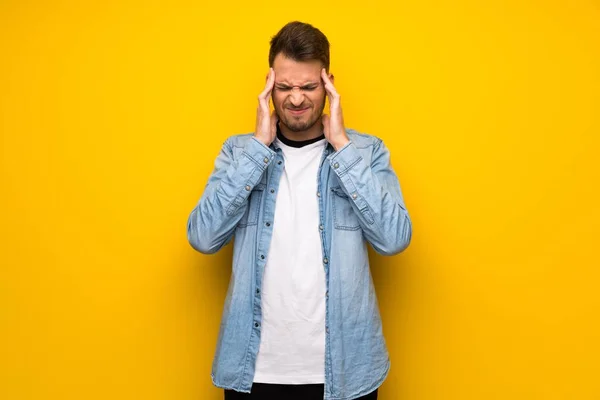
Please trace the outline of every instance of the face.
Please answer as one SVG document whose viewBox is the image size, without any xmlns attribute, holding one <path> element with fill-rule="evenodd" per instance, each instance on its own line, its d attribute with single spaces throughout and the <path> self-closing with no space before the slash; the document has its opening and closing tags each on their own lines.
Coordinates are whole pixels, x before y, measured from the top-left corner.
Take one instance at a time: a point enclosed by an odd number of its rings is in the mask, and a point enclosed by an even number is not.
<svg viewBox="0 0 600 400">
<path fill-rule="evenodd" d="M 272 94 L 273 103 L 281 124 L 283 124 L 293 132 L 300 132 L 308 130 L 320 120 L 325 104 L 326 94 L 320 74 L 322 67 L 321 61 L 316 60 L 304 61 L 300 62 L 290 59 L 279 53 L 275 58 L 273 64 L 275 75 L 275 82 Z"/>
</svg>

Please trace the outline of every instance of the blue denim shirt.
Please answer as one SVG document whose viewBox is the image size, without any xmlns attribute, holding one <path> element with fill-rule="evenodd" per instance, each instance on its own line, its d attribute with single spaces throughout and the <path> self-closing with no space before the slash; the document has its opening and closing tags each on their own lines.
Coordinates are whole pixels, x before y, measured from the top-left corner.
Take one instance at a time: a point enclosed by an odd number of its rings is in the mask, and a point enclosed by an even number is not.
<svg viewBox="0 0 600 400">
<path fill-rule="evenodd" d="M 350 142 L 336 152 L 328 143 L 321 160 L 317 180 L 320 225 L 314 228 L 319 230 L 322 243 L 322 260 L 326 278 L 325 400 L 348 400 L 370 393 L 382 384 L 390 368 L 389 356 L 382 330 L 382 324 L 369 266 L 367 242 L 380 254 L 392 255 L 403 251 L 410 243 L 412 231 L 411 222 L 405 206 L 399 182 L 390 164 L 390 153 L 379 138 L 347 129 Z M 211 374 L 214 386 L 249 393 L 252 386 L 261 332 L 261 290 L 263 273 L 271 240 L 278 185 L 285 165 L 282 151 L 273 144 L 266 146 L 250 134 L 231 136 L 223 145 L 203 194 L 188 218 L 187 233 L 189 242 L 194 249 L 206 254 L 215 253 L 234 237 L 232 272 L 223 312 Z"/>
</svg>

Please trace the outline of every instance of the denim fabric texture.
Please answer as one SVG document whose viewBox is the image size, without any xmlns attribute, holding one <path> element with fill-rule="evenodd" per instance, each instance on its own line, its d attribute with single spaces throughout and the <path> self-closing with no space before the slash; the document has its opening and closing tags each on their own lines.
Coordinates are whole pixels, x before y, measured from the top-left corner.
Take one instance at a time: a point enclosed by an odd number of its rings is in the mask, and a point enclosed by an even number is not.
<svg viewBox="0 0 600 400">
<path fill-rule="evenodd" d="M 349 400 L 371 393 L 382 384 L 389 372 L 390 360 L 384 337 L 378 304 L 370 272 L 367 245 L 382 255 L 394 255 L 404 250 L 411 242 L 412 224 L 404 202 L 399 181 L 391 166 L 389 151 L 378 137 L 346 129 L 350 142 L 336 152 L 328 143 L 321 159 L 317 180 L 318 192 L 310 195 L 318 196 L 320 225 L 314 228 L 319 231 L 322 245 L 322 260 L 326 278 L 326 323 L 324 400 Z M 223 145 L 202 196 L 190 215 L 187 224 L 187 239 L 194 249 L 205 254 L 215 253 L 233 239 L 232 273 L 224 306 L 211 373 L 213 383 L 216 387 L 249 393 L 253 383 L 254 369 L 261 336 L 261 284 L 270 244 L 278 185 L 285 165 L 281 149 L 274 144 L 266 146 L 251 134 L 230 136 Z"/>
</svg>

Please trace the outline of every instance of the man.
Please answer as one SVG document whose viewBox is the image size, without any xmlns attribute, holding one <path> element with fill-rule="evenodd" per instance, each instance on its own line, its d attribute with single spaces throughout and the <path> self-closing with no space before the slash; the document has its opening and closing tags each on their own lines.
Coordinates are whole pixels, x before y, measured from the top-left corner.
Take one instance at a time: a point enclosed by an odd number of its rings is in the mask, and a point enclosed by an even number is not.
<svg viewBox="0 0 600 400">
<path fill-rule="evenodd" d="M 344 128 L 340 98 L 333 84 L 334 76 L 329 73 L 329 42 L 322 32 L 308 24 L 293 21 L 283 27 L 271 41 L 266 87 L 259 96 L 255 133 L 232 136 L 224 143 L 202 197 L 189 216 L 187 227 L 188 240 L 194 249 L 207 254 L 216 252 L 234 237 L 232 274 L 226 299 L 211 375 L 214 385 L 225 389 L 225 399 L 332 399 L 377 399 L 377 389 L 387 376 L 390 363 L 369 266 L 367 242 L 379 253 L 389 255 L 401 252 L 410 244 L 412 229 L 398 180 L 390 165 L 390 156 L 381 139 Z M 329 115 L 323 115 L 326 97 L 330 100 Z M 274 111 L 270 115 L 269 98 L 273 101 Z"/>
</svg>

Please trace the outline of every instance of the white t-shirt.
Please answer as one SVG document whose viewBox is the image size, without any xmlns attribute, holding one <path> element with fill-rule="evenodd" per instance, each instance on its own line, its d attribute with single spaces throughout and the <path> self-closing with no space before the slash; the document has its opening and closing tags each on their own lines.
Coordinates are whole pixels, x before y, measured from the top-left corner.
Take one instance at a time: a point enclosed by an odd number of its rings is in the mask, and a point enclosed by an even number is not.
<svg viewBox="0 0 600 400">
<path fill-rule="evenodd" d="M 285 163 L 277 194 L 272 239 L 263 278 L 262 293 L 262 322 L 260 346 L 256 362 L 254 382 L 285 384 L 305 384 L 324 383 L 325 323 L 325 298 L 326 286 L 319 227 L 319 213 L 317 191 L 318 169 L 326 143 L 325 139 L 300 147 L 290 147 L 276 138 L 276 143 L 282 150 Z"/>
</svg>

